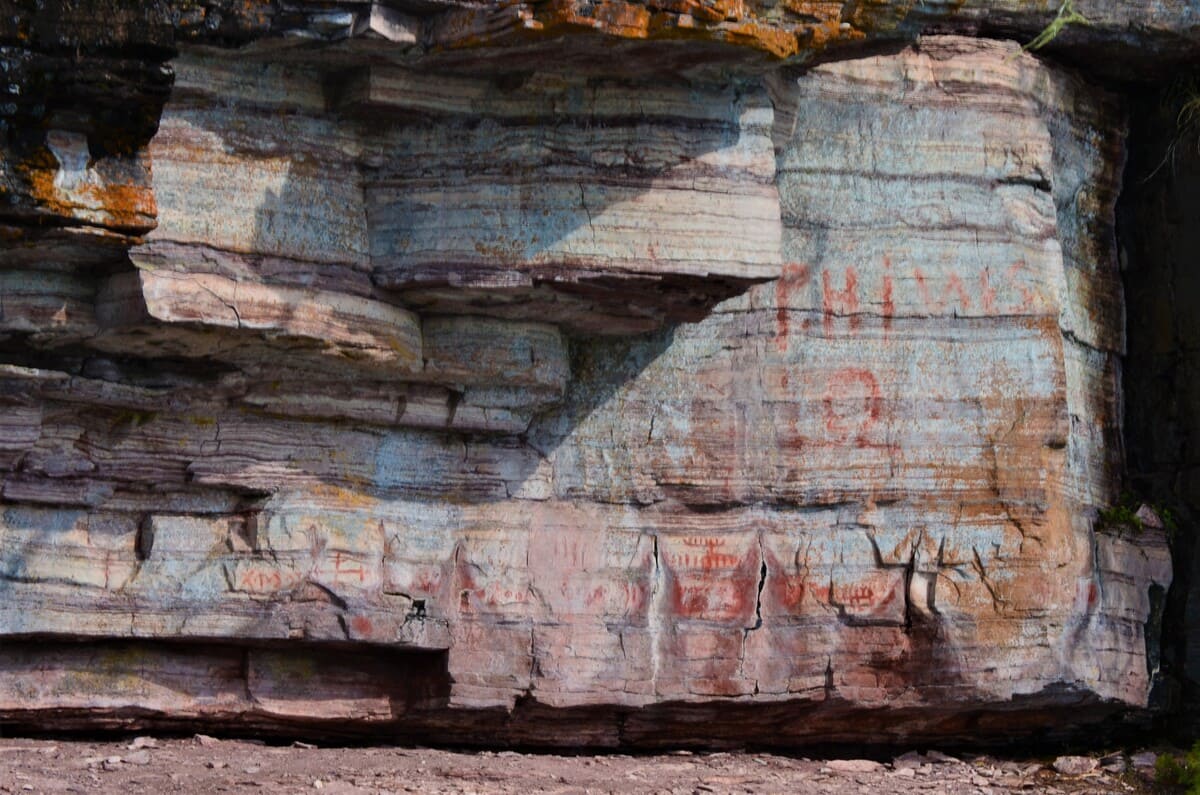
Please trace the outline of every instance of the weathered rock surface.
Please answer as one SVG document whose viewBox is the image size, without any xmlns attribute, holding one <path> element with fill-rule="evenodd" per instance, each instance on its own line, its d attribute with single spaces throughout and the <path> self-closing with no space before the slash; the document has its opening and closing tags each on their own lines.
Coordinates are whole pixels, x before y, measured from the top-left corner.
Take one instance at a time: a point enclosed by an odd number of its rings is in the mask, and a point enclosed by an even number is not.
<svg viewBox="0 0 1200 795">
<path fill-rule="evenodd" d="M 1092 527 L 1121 487 L 1123 305 L 1113 224 L 1125 155 L 1121 97 L 1002 41 L 942 35 L 872 56 L 853 45 L 909 39 L 926 24 L 973 31 L 1038 29 L 1048 16 L 1024 6 L 804 3 L 785 6 L 536 3 L 496 6 L 262 3 L 117 6 L 107 34 L 83 19 L 88 2 L 53 20 L 20 6 L 0 29 L 23 94 L 4 108 L 0 261 L 0 722 L 60 728 L 193 724 L 553 744 L 894 741 L 972 732 L 981 739 L 1068 727 L 1147 703 L 1157 642 L 1152 619 L 1172 572 L 1164 531 L 1128 536 Z M 1062 43 L 1080 59 L 1142 25 L 1139 43 L 1174 37 L 1173 54 L 1195 50 L 1192 9 L 1098 6 L 1085 43 Z M 782 59 L 828 61 L 802 74 L 772 70 Z M 661 77 L 647 74 L 648 53 L 668 53 Z M 76 94 L 32 81 L 53 71 Z M 165 67 L 176 40 L 195 42 Z"/>
</svg>

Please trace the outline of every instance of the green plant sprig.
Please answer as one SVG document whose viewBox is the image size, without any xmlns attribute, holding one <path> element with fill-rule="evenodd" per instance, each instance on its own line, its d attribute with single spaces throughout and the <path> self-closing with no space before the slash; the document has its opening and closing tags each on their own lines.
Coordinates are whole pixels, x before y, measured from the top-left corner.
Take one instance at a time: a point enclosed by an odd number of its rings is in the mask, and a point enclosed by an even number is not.
<svg viewBox="0 0 1200 795">
<path fill-rule="evenodd" d="M 1155 776 L 1156 782 L 1159 786 L 1183 789 L 1188 795 L 1200 795 L 1200 742 L 1196 742 L 1180 762 L 1172 754 L 1163 754 L 1158 757 L 1155 766 Z"/>
<path fill-rule="evenodd" d="M 1200 77 L 1193 73 L 1175 76 L 1164 92 L 1160 102 L 1163 114 L 1175 114 L 1175 130 L 1168 143 L 1162 159 L 1150 173 L 1142 179 L 1143 183 L 1149 182 L 1168 164 L 1174 164 L 1181 144 L 1194 140 L 1195 151 L 1200 155 Z"/>
<path fill-rule="evenodd" d="M 1169 543 L 1174 543 L 1178 528 L 1177 520 L 1171 511 L 1163 505 L 1144 500 L 1129 491 L 1123 491 L 1115 505 L 1099 510 L 1095 524 L 1096 530 L 1114 533 L 1131 533 L 1140 535 L 1147 529 L 1137 513 L 1141 505 L 1145 505 L 1158 515 Z"/>
<path fill-rule="evenodd" d="M 1074 9 L 1073 0 L 1064 0 L 1060 6 L 1054 20 L 1036 36 L 1030 41 L 1022 46 L 1021 51 L 1026 52 L 1031 52 L 1039 50 L 1051 42 L 1068 26 L 1073 24 L 1086 25 L 1091 25 L 1091 21 L 1086 17 Z M 1016 53 L 1013 57 L 1020 54 Z"/>
</svg>

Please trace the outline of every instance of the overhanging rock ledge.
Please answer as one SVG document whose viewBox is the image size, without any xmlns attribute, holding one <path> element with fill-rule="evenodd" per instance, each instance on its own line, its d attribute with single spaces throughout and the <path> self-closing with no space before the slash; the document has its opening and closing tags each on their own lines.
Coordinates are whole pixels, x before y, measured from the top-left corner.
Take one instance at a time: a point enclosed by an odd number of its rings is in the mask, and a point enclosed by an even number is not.
<svg viewBox="0 0 1200 795">
<path fill-rule="evenodd" d="M 1193 6 L 1094 2 L 1088 27 L 1064 31 L 1052 60 L 1037 60 L 1003 35 L 1032 36 L 1054 16 L 1047 3 L 669 2 L 63 2 L 0 4 L 0 63 L 8 85 L 0 120 L 0 725 L 42 729 L 192 727 L 463 742 L 593 746 L 1005 739 L 1068 730 L 1146 705 L 1159 658 L 1156 622 L 1173 575 L 1166 533 L 1099 527 L 1122 487 L 1124 308 L 1114 222 L 1125 159 L 1126 85 L 1200 52 Z M 1160 56 L 1105 63 L 1125 48 Z"/>
</svg>

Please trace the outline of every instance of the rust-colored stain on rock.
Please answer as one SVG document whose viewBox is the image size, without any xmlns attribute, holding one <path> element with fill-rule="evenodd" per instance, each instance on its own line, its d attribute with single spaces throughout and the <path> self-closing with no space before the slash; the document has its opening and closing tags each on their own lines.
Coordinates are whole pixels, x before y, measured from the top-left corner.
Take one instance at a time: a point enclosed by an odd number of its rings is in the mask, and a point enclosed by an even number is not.
<svg viewBox="0 0 1200 795">
<path fill-rule="evenodd" d="M 1172 575 L 1166 533 L 1152 529 L 1135 538 L 1095 523 L 1120 488 L 1124 330 L 1114 222 L 1124 149 L 1122 98 L 1011 43 L 951 34 L 898 43 L 929 18 L 976 33 L 995 19 L 979 4 L 712 0 L 546 0 L 404 10 L 392 4 L 189 3 L 167 27 L 186 47 L 135 24 L 137 59 L 89 45 L 78 56 L 160 69 L 156 135 L 121 155 L 99 146 L 124 130 L 110 110 L 124 95 L 78 79 L 79 109 L 9 115 L 44 146 L 23 160 L 3 147 L 0 292 L 0 722 L 56 729 L 189 725 L 462 742 L 592 745 L 933 741 L 970 729 L 994 737 L 1073 726 L 1146 705 L 1155 673 L 1155 615 Z M 1086 36 L 1112 36 L 1128 18 L 1104 16 Z M 40 70 L 59 54 L 29 50 Z M 1042 18 L 1016 9 L 1014 25 Z"/>
</svg>

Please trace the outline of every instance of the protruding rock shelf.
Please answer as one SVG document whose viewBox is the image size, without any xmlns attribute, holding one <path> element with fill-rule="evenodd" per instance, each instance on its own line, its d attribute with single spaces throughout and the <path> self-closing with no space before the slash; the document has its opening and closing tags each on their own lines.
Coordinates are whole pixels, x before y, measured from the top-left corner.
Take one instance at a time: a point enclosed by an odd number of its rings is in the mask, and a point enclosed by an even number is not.
<svg viewBox="0 0 1200 795">
<path fill-rule="evenodd" d="M 1146 705 L 1158 661 L 1158 616 L 1172 570 L 1166 534 L 1096 528 L 1121 489 L 1124 322 L 1114 217 L 1124 163 L 1126 112 L 1121 93 L 998 39 L 917 33 L 1035 33 L 1051 15 L 1022 3 L 688 3 L 150 3 L 109 9 L 101 27 L 81 3 L 0 13 L 0 62 L 19 89 L 0 114 L 0 725 L 42 729 L 192 727 L 487 743 L 637 746 L 1003 738 L 1070 729 Z M 1200 51 L 1192 11 L 1098 2 L 1089 29 L 1063 33 L 1059 53 L 1084 62 L 1132 37 L 1170 61 Z"/>
</svg>

